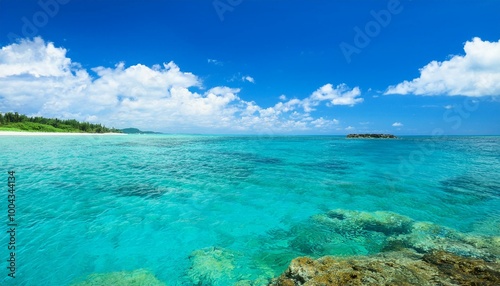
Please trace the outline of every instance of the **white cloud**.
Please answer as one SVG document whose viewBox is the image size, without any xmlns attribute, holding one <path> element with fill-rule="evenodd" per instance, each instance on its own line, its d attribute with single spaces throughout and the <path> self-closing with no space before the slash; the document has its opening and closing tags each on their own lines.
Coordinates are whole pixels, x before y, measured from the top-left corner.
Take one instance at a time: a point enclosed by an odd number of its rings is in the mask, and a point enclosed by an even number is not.
<svg viewBox="0 0 500 286">
<path fill-rule="evenodd" d="M 193 91 L 204 87 L 199 77 L 189 72 L 184 72 L 173 62 L 166 63 L 150 67 L 140 64 L 130 66 L 120 63 L 113 67 L 97 67 L 92 69 L 93 75 L 69 58 L 66 49 L 57 47 L 52 43 L 46 43 L 40 37 L 4 47 L 0 50 L 0 112 L 15 111 L 29 115 L 86 120 L 120 128 L 134 126 L 142 129 L 178 132 L 231 132 L 254 133 L 266 132 L 276 133 L 320 130 L 332 130 L 338 123 L 337 119 L 315 118 L 310 112 L 323 101 L 336 105 L 352 105 L 361 101 L 359 88 L 349 89 L 344 84 L 334 88 L 329 83 L 304 99 L 292 99 L 285 101 L 287 97 L 280 97 L 281 101 L 270 107 L 264 108 L 254 102 L 242 100 L 238 95 L 241 89 L 222 86 L 210 87 L 203 93 Z"/>
<path fill-rule="evenodd" d="M 278 111 L 288 112 L 296 110 L 301 107 L 304 111 L 304 112 L 309 113 L 315 110 L 315 107 L 319 106 L 322 102 L 327 101 L 327 106 L 338 105 L 347 105 L 351 106 L 363 102 L 363 98 L 358 98 L 361 93 L 358 87 L 351 89 L 344 84 L 339 85 L 334 88 L 332 84 L 326 84 L 314 92 L 308 97 L 304 99 L 291 99 L 285 102 L 279 102 L 273 107 Z M 286 100 L 286 96 L 283 95 L 279 97 L 282 101 Z"/>
<path fill-rule="evenodd" d="M 345 130 L 350 131 L 350 130 L 354 130 L 355 128 L 351 126 L 349 126 L 345 128 Z"/>
<path fill-rule="evenodd" d="M 249 76 L 243 76 L 242 79 L 243 81 L 247 81 L 251 83 L 255 83 L 255 81 L 253 77 Z"/>
<path fill-rule="evenodd" d="M 471 41 L 467 41 L 464 46 L 465 55 L 455 55 L 449 60 L 440 62 L 436 61 L 432 61 L 424 67 L 420 69 L 420 77 L 409 81 L 405 81 L 394 86 L 390 86 L 384 94 L 404 94 L 427 95 L 448 95 L 450 96 L 459 95 L 475 97 L 486 96 L 500 96 L 500 40 L 496 42 L 483 41 L 476 37 Z"/>
<path fill-rule="evenodd" d="M 401 127 L 404 125 L 400 122 L 396 122 L 391 125 L 394 127 Z"/>
<path fill-rule="evenodd" d="M 445 109 L 449 109 L 448 110 L 453 108 L 453 105 L 448 105 L 444 106 Z"/>
<path fill-rule="evenodd" d="M 217 66 L 223 66 L 223 63 L 221 61 L 214 59 L 207 59 L 207 61 L 208 63 L 213 64 Z"/>
<path fill-rule="evenodd" d="M 322 102 L 327 101 L 327 106 L 338 105 L 347 105 L 352 106 L 358 103 L 363 102 L 363 98 L 358 98 L 361 94 L 360 89 L 357 87 L 351 89 L 344 84 L 339 85 L 334 88 L 332 84 L 326 84 L 314 92 L 308 97 L 302 100 L 294 99 L 290 100 L 284 104 L 289 107 L 293 109 L 300 107 L 306 112 L 314 111 L 316 106 L 320 105 Z M 283 100 L 287 97 L 279 97 Z"/>
<path fill-rule="evenodd" d="M 303 105 L 306 112 L 314 110 L 312 107 L 319 105 L 320 102 L 325 101 L 333 105 L 347 105 L 352 106 L 358 103 L 363 102 L 363 98 L 358 98 L 361 94 L 360 89 L 357 87 L 350 89 L 344 84 L 339 85 L 334 88 L 332 84 L 326 84 L 314 92 L 311 96 L 307 98 L 303 101 Z"/>
<path fill-rule="evenodd" d="M 330 127 L 334 125 L 338 125 L 339 124 L 339 120 L 335 119 L 329 120 L 325 119 L 322 117 L 319 118 L 314 120 L 311 120 L 311 124 L 312 124 L 317 128 L 321 128 Z"/>
<path fill-rule="evenodd" d="M 53 77 L 68 75 L 70 72 L 70 59 L 64 57 L 66 50 L 57 48 L 51 43 L 46 44 L 41 38 L 36 38 L 31 42 L 27 43 L 26 41 L 4 47 L 0 51 L 0 77 L 27 75 L 33 76 L 37 78 L 43 76 L 55 76 Z"/>
</svg>

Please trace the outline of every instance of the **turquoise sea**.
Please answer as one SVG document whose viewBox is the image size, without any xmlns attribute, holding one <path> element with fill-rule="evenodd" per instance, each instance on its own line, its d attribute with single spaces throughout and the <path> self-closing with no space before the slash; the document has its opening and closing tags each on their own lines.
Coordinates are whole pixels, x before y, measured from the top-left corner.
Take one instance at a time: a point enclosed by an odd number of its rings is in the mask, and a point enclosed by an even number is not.
<svg viewBox="0 0 500 286">
<path fill-rule="evenodd" d="M 0 137 L 0 180 L 3 191 L 0 210 L 4 229 L 0 238 L 1 285 L 66 285 L 85 280 L 88 275 L 143 269 L 168 285 L 233 285 L 238 281 L 253 281 L 254 285 L 262 285 L 285 270 L 291 260 L 297 256 L 350 255 L 368 255 L 382 251 L 387 244 L 381 234 L 360 229 L 338 235 L 313 218 L 332 210 L 356 211 L 362 214 L 395 213 L 419 222 L 428 222 L 467 236 L 488 237 L 500 236 L 500 136 L 479 136 L 403 137 L 399 139 L 346 139 L 340 136 L 243 136 L 129 135 L 125 136 L 26 136 Z M 7 278 L 8 241 L 7 226 L 7 183 L 9 170 L 14 170 L 16 179 L 16 279 Z"/>
</svg>

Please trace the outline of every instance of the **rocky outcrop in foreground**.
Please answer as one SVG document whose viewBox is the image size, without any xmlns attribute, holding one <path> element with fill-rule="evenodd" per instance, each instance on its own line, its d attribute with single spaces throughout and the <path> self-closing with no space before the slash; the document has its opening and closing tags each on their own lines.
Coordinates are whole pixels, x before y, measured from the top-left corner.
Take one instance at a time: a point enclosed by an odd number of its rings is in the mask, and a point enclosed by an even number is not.
<svg viewBox="0 0 500 286">
<path fill-rule="evenodd" d="M 284 273 L 269 284 L 275 286 L 340 285 L 494 285 L 500 285 L 500 236 L 478 236 L 467 234 L 442 226 L 428 222 L 415 221 L 408 217 L 394 213 L 381 211 L 369 212 L 337 209 L 313 216 L 309 223 L 289 234 L 294 237 L 290 242 L 291 247 L 298 247 L 305 253 L 309 250 L 310 255 L 326 255 L 316 260 L 306 257 L 295 258 Z M 341 256 L 350 247 L 356 255 L 348 257 Z"/>
<path fill-rule="evenodd" d="M 380 139 L 393 139 L 397 138 L 397 137 L 391 134 L 349 134 L 348 133 L 347 138 L 362 138 L 373 139 L 371 138 Z"/>
<path fill-rule="evenodd" d="M 443 251 L 435 251 L 425 254 L 420 254 L 408 250 L 403 251 L 385 253 L 370 257 L 342 258 L 326 256 L 315 260 L 305 257 L 295 258 L 286 271 L 278 278 L 269 285 L 275 286 L 324 285 L 422 285 L 500 285 L 500 265 L 495 262 L 485 262 L 484 260 L 462 257 Z"/>
<path fill-rule="evenodd" d="M 250 255 L 226 248 L 210 247 L 193 251 L 189 257 L 190 265 L 189 270 L 185 273 L 186 285 L 234 286 L 261 286 L 265 285 L 282 286 L 323 285 L 460 285 L 500 285 L 500 237 L 479 235 L 472 233 L 467 233 L 429 222 L 417 221 L 409 217 L 388 211 L 379 211 L 371 212 L 339 209 L 311 216 L 307 221 L 297 223 L 286 230 L 277 229 L 268 232 L 269 237 L 265 237 L 252 243 L 259 246 L 259 251 Z M 269 239 L 274 240 L 274 245 L 269 244 Z M 321 258 L 315 260 L 307 257 Z M 288 267 L 285 273 L 280 272 Z"/>
</svg>

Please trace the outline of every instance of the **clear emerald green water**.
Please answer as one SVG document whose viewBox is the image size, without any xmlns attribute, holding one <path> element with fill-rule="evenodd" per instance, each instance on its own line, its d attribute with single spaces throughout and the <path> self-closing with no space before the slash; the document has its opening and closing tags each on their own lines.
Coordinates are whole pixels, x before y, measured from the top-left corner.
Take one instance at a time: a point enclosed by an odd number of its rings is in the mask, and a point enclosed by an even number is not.
<svg viewBox="0 0 500 286">
<path fill-rule="evenodd" d="M 311 216 L 336 208 L 364 211 L 392 211 L 420 221 L 428 221 L 467 233 L 500 236 L 500 137 L 406 137 L 396 140 L 353 140 L 332 136 L 261 137 L 227 136 L 131 135 L 127 136 L 0 137 L 0 177 L 5 192 L 1 210 L 7 231 L 7 171 L 16 170 L 17 268 L 15 281 L 7 277 L 8 237 L 5 232 L 0 238 L 1 268 L 0 285 L 67 285 L 90 274 L 146 268 L 168 285 L 189 285 L 190 254 L 195 250 L 214 247 L 230 250 L 238 256 L 234 272 L 246 279 L 254 279 L 266 271 L 278 275 L 285 269 L 292 258 L 300 255 L 321 256 L 329 253 L 309 252 L 288 242 L 285 234 L 292 228 L 307 222 Z M 347 247 L 344 255 L 369 254 L 366 247 Z"/>
</svg>

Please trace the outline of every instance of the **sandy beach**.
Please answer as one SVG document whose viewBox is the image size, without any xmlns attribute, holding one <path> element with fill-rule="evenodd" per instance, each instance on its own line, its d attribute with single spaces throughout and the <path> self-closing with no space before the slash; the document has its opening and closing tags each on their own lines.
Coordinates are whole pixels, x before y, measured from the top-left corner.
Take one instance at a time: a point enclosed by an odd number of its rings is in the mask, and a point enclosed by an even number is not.
<svg viewBox="0 0 500 286">
<path fill-rule="evenodd" d="M 118 133 L 73 133 L 51 132 L 30 132 L 10 131 L 0 131 L 0 136 L 123 136 L 128 134 Z"/>
</svg>

